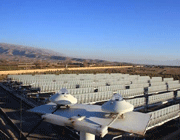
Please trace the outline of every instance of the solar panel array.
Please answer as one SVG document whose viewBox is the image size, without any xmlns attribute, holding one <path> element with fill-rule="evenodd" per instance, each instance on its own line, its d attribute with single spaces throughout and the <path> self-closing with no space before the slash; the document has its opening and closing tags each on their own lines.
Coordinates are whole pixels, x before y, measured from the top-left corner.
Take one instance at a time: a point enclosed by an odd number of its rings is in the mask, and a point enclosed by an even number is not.
<svg viewBox="0 0 180 140">
<path fill-rule="evenodd" d="M 162 102 L 174 98 L 174 93 L 167 90 L 172 90 L 176 88 L 180 88 L 180 84 L 178 80 L 174 81 L 173 78 L 166 78 L 162 79 L 162 77 L 154 77 L 150 78 L 149 76 L 129 75 L 129 74 L 114 73 L 112 74 L 78 74 L 80 75 L 72 74 L 67 74 L 55 75 L 51 74 L 41 75 L 8 75 L 8 78 L 21 82 L 23 82 L 23 85 L 30 85 L 33 87 L 39 87 L 41 93 L 56 92 L 63 88 L 67 88 L 70 94 L 76 97 L 79 103 L 92 103 L 106 101 L 110 99 L 114 93 L 118 93 L 122 95 L 122 97 L 127 98 L 132 98 L 137 96 L 141 96 L 145 94 L 145 88 L 149 89 L 148 90 L 148 94 L 162 92 L 168 92 L 164 94 L 149 96 L 148 104 L 152 104 L 158 102 Z M 126 100 L 132 103 L 136 107 L 142 106 L 146 104 L 145 98 L 140 98 L 130 99 Z M 176 96 L 178 97 L 180 96 L 179 91 Z"/>
<path fill-rule="evenodd" d="M 80 89 L 81 88 L 97 87 L 101 88 L 103 86 L 111 85 L 109 86 L 117 85 L 121 85 L 121 88 L 119 88 L 120 91 L 120 89 L 125 89 L 125 86 L 130 86 L 130 89 L 143 87 L 149 87 L 149 92 L 160 91 L 165 90 L 166 83 L 164 80 L 163 82 L 161 77 L 152 77 L 151 80 L 149 76 L 130 75 L 126 74 L 95 74 L 97 75 L 89 74 L 81 74 L 77 75 L 73 74 L 64 74 L 60 75 L 33 75 L 35 76 L 29 75 L 10 75 L 7 77 L 20 82 L 23 82 L 23 85 L 32 85 L 32 87 L 38 87 L 40 88 L 42 93 L 45 92 L 56 92 L 62 88 L 73 89 L 75 89 L 78 84 Z M 170 85 L 170 88 L 176 87 L 180 86 L 178 81 L 168 81 Z M 118 90 L 118 86 L 113 88 L 112 86 L 111 90 Z"/>
<path fill-rule="evenodd" d="M 177 90 L 176 98 L 180 98 L 180 85 L 179 80 L 175 80 L 172 78 L 166 78 L 162 79 L 162 77 L 154 77 L 134 75 L 116 73 L 114 74 L 82 74 L 76 75 L 76 74 L 46 75 L 8 75 L 8 78 L 21 82 L 23 82 L 23 85 L 32 85 L 32 87 L 40 87 L 41 93 L 56 92 L 63 88 L 67 88 L 70 94 L 77 98 L 78 103 L 84 103 L 88 104 L 91 103 L 95 103 L 105 101 L 111 99 L 114 93 L 118 93 L 122 95 L 122 97 L 126 99 L 126 101 L 134 105 L 135 108 L 158 103 L 162 103 L 170 100 L 174 100 L 175 96 L 174 90 Z M 152 115 L 149 125 L 147 129 L 151 129 L 151 128 L 162 124 L 172 119 L 179 117 L 178 112 L 179 114 L 179 104 L 177 104 L 148 113 Z M 148 95 L 147 98 L 144 96 Z"/>
</svg>

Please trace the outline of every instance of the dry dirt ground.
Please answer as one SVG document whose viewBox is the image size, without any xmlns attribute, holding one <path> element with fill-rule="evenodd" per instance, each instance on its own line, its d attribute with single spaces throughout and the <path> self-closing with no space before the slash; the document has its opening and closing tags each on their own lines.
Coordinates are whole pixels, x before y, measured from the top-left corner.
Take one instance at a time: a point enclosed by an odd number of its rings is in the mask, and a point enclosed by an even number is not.
<svg viewBox="0 0 180 140">
<path fill-rule="evenodd" d="M 29 73 L 40 72 L 52 71 L 56 71 L 71 70 L 87 70 L 102 69 L 110 69 L 129 68 L 134 67 L 132 66 L 110 66 L 108 67 L 88 67 L 74 68 L 67 68 L 69 69 L 62 68 L 56 69 L 58 68 L 54 69 L 40 69 L 26 70 L 19 70 L 5 71 L 0 71 L 0 75 L 15 74 Z"/>
</svg>

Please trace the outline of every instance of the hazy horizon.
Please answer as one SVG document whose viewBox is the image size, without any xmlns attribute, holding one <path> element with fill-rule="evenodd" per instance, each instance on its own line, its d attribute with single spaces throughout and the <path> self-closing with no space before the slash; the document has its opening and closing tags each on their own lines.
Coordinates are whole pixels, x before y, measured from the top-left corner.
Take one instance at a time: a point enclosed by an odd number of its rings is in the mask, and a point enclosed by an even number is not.
<svg viewBox="0 0 180 140">
<path fill-rule="evenodd" d="M 159 65 L 180 65 L 180 54 L 179 49 L 180 39 L 180 9 L 179 11 L 180 1 L 161 1 L 163 0 L 155 1 L 112 1 L 108 0 L 100 1 L 91 0 L 87 1 L 74 0 L 62 1 L 42 1 L 42 2 L 33 0 L 29 1 L 17 0 L 18 1 L 8 0 L 3 0 L 0 4 L 0 14 L 1 18 L 0 23 L 1 27 L 0 28 L 1 33 L 0 38 L 0 42 L 30 46 L 38 48 L 50 49 L 70 57 L 86 58 L 91 59 L 102 59 L 111 61 L 128 62 L 144 64 L 145 63 Z"/>
</svg>

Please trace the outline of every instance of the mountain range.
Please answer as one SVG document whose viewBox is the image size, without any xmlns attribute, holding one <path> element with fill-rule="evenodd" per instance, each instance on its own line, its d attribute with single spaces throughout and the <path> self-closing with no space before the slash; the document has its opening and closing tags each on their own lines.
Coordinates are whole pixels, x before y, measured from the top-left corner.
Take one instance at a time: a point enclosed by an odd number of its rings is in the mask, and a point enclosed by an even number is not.
<svg viewBox="0 0 180 140">
<path fill-rule="evenodd" d="M 36 48 L 32 47 L 19 45 L 4 43 L 0 43 L 0 60 L 14 61 L 19 62 L 35 62 L 38 60 L 44 60 L 48 62 L 61 62 L 70 61 L 74 63 L 81 63 L 87 61 L 85 62 L 93 63 L 97 63 L 101 64 L 101 63 L 113 65 L 122 64 L 122 63 L 127 64 L 134 64 L 153 65 L 159 65 L 176 66 L 180 66 L 180 61 L 179 59 L 173 60 L 161 60 L 163 61 L 157 60 L 144 59 L 142 60 L 133 60 L 126 62 L 128 63 L 122 62 L 112 62 L 104 60 L 96 59 L 88 59 L 78 58 L 74 58 L 70 56 L 66 56 L 63 54 L 58 53 L 51 50 L 45 49 Z"/>
<path fill-rule="evenodd" d="M 3 60 L 11 61 L 24 62 L 34 62 L 38 60 L 43 60 L 51 62 L 55 62 L 59 61 L 63 62 L 64 61 L 83 62 L 85 61 L 97 63 L 111 63 L 111 62 L 104 60 L 94 59 L 96 60 L 90 59 L 75 58 L 64 56 L 63 54 L 57 53 L 51 50 L 46 49 L 42 49 L 31 47 L 19 45 L 4 43 L 0 43 L 0 59 Z"/>
</svg>

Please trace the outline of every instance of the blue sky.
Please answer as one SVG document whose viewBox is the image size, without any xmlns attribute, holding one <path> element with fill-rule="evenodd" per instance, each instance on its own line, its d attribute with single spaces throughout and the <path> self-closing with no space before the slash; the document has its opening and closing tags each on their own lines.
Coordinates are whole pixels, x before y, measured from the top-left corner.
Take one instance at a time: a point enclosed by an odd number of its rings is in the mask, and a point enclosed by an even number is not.
<svg viewBox="0 0 180 140">
<path fill-rule="evenodd" d="M 50 49 L 68 56 L 85 58 L 100 59 L 104 59 L 114 61 L 139 62 L 149 62 L 180 59 L 180 1 L 168 0 L 0 0 L 0 42 L 30 46 L 42 48 Z"/>
</svg>

